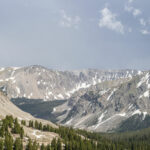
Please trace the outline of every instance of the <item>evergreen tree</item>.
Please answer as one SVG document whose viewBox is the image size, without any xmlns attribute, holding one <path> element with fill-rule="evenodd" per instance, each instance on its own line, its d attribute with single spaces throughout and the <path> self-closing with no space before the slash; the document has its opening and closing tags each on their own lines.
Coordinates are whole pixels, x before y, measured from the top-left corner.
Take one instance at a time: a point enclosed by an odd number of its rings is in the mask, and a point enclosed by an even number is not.
<svg viewBox="0 0 150 150">
<path fill-rule="evenodd" d="M 20 129 L 20 138 L 23 139 L 24 134 L 24 130 L 22 126 Z"/>
<path fill-rule="evenodd" d="M 49 143 L 46 147 L 46 150 L 51 150 L 51 147 Z"/>
<path fill-rule="evenodd" d="M 33 142 L 33 146 L 32 150 L 38 150 L 38 146 L 39 147 L 36 141 Z"/>
<path fill-rule="evenodd" d="M 29 123 L 29 127 L 33 127 L 33 121 L 30 120 Z"/>
<path fill-rule="evenodd" d="M 13 139 L 10 134 L 7 134 L 5 137 L 5 143 L 4 141 L 5 150 L 13 150 Z"/>
<path fill-rule="evenodd" d="M 40 148 L 40 150 L 45 150 L 45 147 L 43 143 Z"/>
<path fill-rule="evenodd" d="M 26 150 L 33 150 L 33 145 L 31 139 L 29 139 L 28 144 L 26 146 Z"/>
<path fill-rule="evenodd" d="M 60 139 L 58 139 L 57 144 L 57 150 L 62 150 L 62 144 Z"/>
<path fill-rule="evenodd" d="M 2 139 L 0 139 L 0 150 L 3 150 L 4 148 L 4 143 Z"/>
<path fill-rule="evenodd" d="M 39 124 L 37 120 L 36 120 L 34 124 L 35 129 L 38 129 L 39 128 Z"/>
<path fill-rule="evenodd" d="M 4 137 L 5 132 L 3 124 L 2 127 L 0 129 L 0 137 Z"/>
<path fill-rule="evenodd" d="M 57 146 L 56 139 L 54 137 L 51 143 L 51 146 L 52 150 L 57 150 Z"/>
<path fill-rule="evenodd" d="M 22 125 L 26 126 L 26 122 L 27 121 L 23 120 L 21 122 Z"/>
<path fill-rule="evenodd" d="M 41 130 L 43 129 L 42 124 L 40 121 L 38 129 Z"/>
<path fill-rule="evenodd" d="M 20 138 L 17 138 L 14 143 L 14 150 L 23 150 L 23 146 L 22 142 Z"/>
<path fill-rule="evenodd" d="M 18 122 L 18 121 L 17 117 L 14 122 L 14 127 L 12 131 L 12 132 L 16 134 L 20 133 L 20 126 Z"/>
</svg>

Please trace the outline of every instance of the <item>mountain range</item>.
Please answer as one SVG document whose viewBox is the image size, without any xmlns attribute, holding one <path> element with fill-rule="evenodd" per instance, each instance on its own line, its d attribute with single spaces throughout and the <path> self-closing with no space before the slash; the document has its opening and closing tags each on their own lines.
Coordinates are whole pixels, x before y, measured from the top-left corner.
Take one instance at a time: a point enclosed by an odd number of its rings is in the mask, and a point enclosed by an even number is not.
<svg viewBox="0 0 150 150">
<path fill-rule="evenodd" d="M 53 121 L 55 123 L 76 128 L 99 132 L 108 132 L 136 130 L 149 127 L 150 125 L 150 105 L 149 101 L 150 83 L 150 71 L 128 70 L 130 69 L 122 70 L 102 70 L 92 69 L 72 71 L 59 71 L 45 68 L 43 66 L 33 66 L 18 68 L 13 67 L 0 69 L 0 88 L 8 97 L 12 99 L 13 103 L 25 111 L 26 111 L 37 117 Z"/>
</svg>

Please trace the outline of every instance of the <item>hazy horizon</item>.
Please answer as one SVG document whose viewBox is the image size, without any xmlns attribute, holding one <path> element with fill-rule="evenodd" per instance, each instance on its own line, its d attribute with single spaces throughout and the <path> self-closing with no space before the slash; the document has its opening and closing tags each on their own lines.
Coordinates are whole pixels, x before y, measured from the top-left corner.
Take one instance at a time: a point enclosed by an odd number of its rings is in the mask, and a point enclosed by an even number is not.
<svg viewBox="0 0 150 150">
<path fill-rule="evenodd" d="M 150 9 L 149 11 L 150 1 L 142 0 L 144 1 L 136 0 L 114 0 L 110 1 L 104 0 L 101 1 L 97 0 L 92 1 L 90 0 L 46 0 L 13 0 L 0 1 L 0 17 L 1 21 L 0 26 L 0 53 L 1 57 L 0 62 L 0 67 L 19 66 L 41 65 L 45 67 L 60 70 L 78 70 L 90 68 L 105 70 L 112 69 L 110 70 L 119 69 L 126 69 L 149 70 L 150 58 L 150 49 L 149 51 L 150 43 Z"/>
</svg>

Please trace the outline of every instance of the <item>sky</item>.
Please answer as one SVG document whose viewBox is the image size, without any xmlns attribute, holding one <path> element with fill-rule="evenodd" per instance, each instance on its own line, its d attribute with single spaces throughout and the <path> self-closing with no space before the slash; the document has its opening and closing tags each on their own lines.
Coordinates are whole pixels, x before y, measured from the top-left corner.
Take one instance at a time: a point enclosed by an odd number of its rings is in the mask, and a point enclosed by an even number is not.
<svg viewBox="0 0 150 150">
<path fill-rule="evenodd" d="M 52 69 L 69 70 L 85 69 L 89 68 L 104 69 L 134 69 L 149 70 L 150 68 L 150 0 L 74 0 L 1 0 L 0 1 L 0 67 L 17 66 L 41 65 Z"/>
</svg>

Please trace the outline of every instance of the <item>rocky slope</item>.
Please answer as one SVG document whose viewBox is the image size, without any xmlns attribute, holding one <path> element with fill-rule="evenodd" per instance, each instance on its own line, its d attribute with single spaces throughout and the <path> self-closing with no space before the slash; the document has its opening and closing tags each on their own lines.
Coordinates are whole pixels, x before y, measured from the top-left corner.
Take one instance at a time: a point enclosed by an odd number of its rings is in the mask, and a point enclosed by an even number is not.
<svg viewBox="0 0 150 150">
<path fill-rule="evenodd" d="M 11 102 L 9 98 L 2 92 L 0 90 L 0 119 L 4 118 L 7 115 L 13 115 L 11 116 L 16 117 L 20 120 L 27 120 L 25 121 L 34 120 L 32 121 L 36 120 L 43 122 L 45 124 L 47 123 L 54 127 L 58 127 L 56 125 L 48 121 L 40 119 L 38 119 L 34 117 L 28 113 L 25 112 L 21 110 Z"/>
<path fill-rule="evenodd" d="M 131 80 L 126 81 L 122 83 L 118 81 L 118 85 L 112 83 L 110 87 L 108 82 L 101 83 L 97 89 L 92 90 L 92 88 L 85 92 L 79 92 L 82 94 L 74 94 L 67 102 L 60 106 L 53 108 L 53 114 L 60 114 L 57 119 L 59 120 L 58 123 L 77 128 L 86 129 L 97 131 L 112 131 L 120 128 L 122 130 L 130 128 L 127 123 L 130 119 L 130 125 L 131 129 L 138 129 L 137 124 L 141 128 L 150 126 L 150 94 L 150 72 L 146 72 L 141 75 L 135 77 Z M 126 127 L 124 123 L 126 122 Z"/>
<path fill-rule="evenodd" d="M 25 112 L 24 112 L 14 105 L 4 93 L 0 91 L 0 120 L 5 118 L 7 114 L 8 115 L 12 115 L 14 118 L 18 118 L 19 122 L 21 122 L 21 120 L 25 120 L 27 124 L 30 120 L 34 121 L 37 120 L 38 122 L 42 122 L 42 124 L 49 124 L 51 127 L 56 128 L 57 128 L 57 126 L 50 122 L 42 119 L 38 119 Z M 32 128 L 26 127 L 28 126 L 23 126 L 26 138 L 25 136 L 23 140 L 24 141 L 28 141 L 26 140 L 30 137 L 32 140 L 36 140 L 39 144 L 43 143 L 47 144 L 52 141 L 53 138 L 58 138 L 59 136 L 58 134 L 50 132 L 44 132 L 36 130 Z M 1 125 L 0 127 L 1 129 Z M 15 138 L 15 135 L 14 136 Z"/>
<path fill-rule="evenodd" d="M 11 115 L 15 117 L 18 117 L 18 119 L 31 120 L 34 118 L 29 114 L 25 112 L 22 111 L 17 107 L 8 99 L 6 95 L 1 92 L 0 93 L 0 118 L 3 118 L 7 115 Z"/>
<path fill-rule="evenodd" d="M 0 85 L 1 89 L 7 93 L 10 98 L 23 97 L 27 98 L 48 100 L 63 99 L 67 99 L 71 97 L 75 92 L 80 90 L 81 89 L 89 88 L 90 86 L 95 85 L 104 81 L 109 81 L 119 79 L 124 79 L 131 78 L 136 75 L 141 73 L 141 71 L 131 70 L 106 71 L 105 71 L 90 69 L 78 71 L 58 71 L 45 68 L 41 66 L 31 66 L 27 67 L 17 68 L 10 67 L 12 68 L 1 68 L 0 71 Z"/>
</svg>

